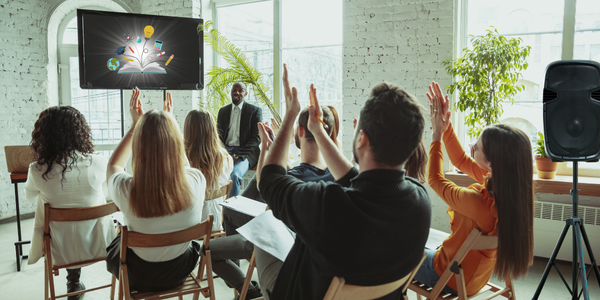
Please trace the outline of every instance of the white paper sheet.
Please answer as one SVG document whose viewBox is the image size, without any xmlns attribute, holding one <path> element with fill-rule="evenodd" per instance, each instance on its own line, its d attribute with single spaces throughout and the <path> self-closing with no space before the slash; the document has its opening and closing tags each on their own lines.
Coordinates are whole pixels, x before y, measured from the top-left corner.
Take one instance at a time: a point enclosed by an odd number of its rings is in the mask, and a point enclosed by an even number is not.
<svg viewBox="0 0 600 300">
<path fill-rule="evenodd" d="M 246 197 L 240 196 L 234 196 L 220 203 L 221 206 L 255 217 L 265 212 L 267 205 L 266 203 L 259 202 Z"/>
<path fill-rule="evenodd" d="M 285 224 L 278 219 L 274 217 L 272 211 L 269 210 L 256 217 L 252 220 L 243 226 L 238 228 L 237 231 L 248 240 L 261 249 L 283 261 L 285 260 L 294 243 L 295 235 Z"/>
<path fill-rule="evenodd" d="M 428 239 L 425 246 L 427 248 L 435 250 L 436 249 L 441 245 L 446 238 L 450 236 L 448 233 L 431 228 L 430 229 Z"/>
<path fill-rule="evenodd" d="M 111 217 L 119 223 L 119 224 L 124 225 L 124 220 L 123 213 L 120 211 L 114 212 L 116 213 L 111 214 Z"/>
</svg>

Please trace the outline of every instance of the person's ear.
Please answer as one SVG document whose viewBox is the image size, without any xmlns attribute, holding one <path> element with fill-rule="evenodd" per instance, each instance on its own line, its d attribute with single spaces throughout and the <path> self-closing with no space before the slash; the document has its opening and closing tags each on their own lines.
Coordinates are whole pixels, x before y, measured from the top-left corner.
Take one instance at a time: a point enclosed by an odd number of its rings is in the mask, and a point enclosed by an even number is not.
<svg viewBox="0 0 600 300">
<path fill-rule="evenodd" d="M 248 93 L 247 90 L 244 90 L 244 97 L 247 96 Z"/>
<path fill-rule="evenodd" d="M 358 134 L 358 136 L 356 144 L 356 148 L 359 149 L 368 149 L 364 147 L 368 147 L 370 146 L 370 142 L 366 133 L 362 130 L 360 130 Z"/>
<path fill-rule="evenodd" d="M 298 136 L 302 138 L 304 138 L 305 132 L 305 131 L 304 127 L 299 125 L 298 128 Z"/>
</svg>

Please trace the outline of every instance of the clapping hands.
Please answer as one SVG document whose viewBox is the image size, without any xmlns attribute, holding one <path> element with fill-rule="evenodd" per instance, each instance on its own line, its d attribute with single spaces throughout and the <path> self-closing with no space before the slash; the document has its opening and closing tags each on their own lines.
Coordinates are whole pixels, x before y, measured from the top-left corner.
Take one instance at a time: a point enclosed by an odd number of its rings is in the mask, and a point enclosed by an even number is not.
<svg viewBox="0 0 600 300">
<path fill-rule="evenodd" d="M 432 82 L 429 86 L 429 92 L 426 94 L 430 101 L 430 117 L 433 131 L 432 136 L 432 141 L 440 141 L 443 134 L 450 125 L 450 119 L 451 113 L 449 110 L 449 99 L 448 95 L 444 96 L 440 88 L 438 83 Z"/>
<path fill-rule="evenodd" d="M 135 125 L 139 119 L 144 113 L 142 106 L 142 104 L 140 98 L 140 92 L 139 88 L 135 87 L 132 91 L 129 108 L 133 123 Z"/>
</svg>

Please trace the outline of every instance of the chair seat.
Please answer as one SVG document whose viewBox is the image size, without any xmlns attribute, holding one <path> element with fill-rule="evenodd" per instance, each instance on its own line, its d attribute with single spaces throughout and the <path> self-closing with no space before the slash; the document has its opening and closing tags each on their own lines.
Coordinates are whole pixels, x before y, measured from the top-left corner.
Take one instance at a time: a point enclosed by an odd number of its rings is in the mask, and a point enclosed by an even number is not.
<svg viewBox="0 0 600 300">
<path fill-rule="evenodd" d="M 209 297 L 209 286 L 203 286 L 201 282 L 199 282 L 195 279 L 196 277 L 193 271 L 186 279 L 184 283 L 180 286 L 167 291 L 155 292 L 143 292 L 145 293 L 131 292 L 132 299 L 165 299 L 172 298 L 177 296 L 182 295 L 192 294 L 197 292 L 201 292 L 205 298 Z"/>
</svg>

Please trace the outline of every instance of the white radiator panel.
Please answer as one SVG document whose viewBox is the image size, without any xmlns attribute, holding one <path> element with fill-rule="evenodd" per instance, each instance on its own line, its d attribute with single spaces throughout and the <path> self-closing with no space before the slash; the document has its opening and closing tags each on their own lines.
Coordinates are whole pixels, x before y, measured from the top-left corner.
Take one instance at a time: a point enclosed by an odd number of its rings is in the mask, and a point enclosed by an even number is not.
<svg viewBox="0 0 600 300">
<path fill-rule="evenodd" d="M 535 205 L 534 222 L 534 255 L 537 256 L 549 258 L 557 243 L 561 233 L 566 223 L 565 220 L 572 216 L 572 205 L 559 204 L 555 203 L 536 201 Z M 578 206 L 578 216 L 582 219 L 592 250 L 597 261 L 600 257 L 600 208 L 581 206 Z M 572 261 L 573 230 L 573 226 L 569 226 L 569 229 L 558 254 L 557 259 L 568 261 Z M 586 249 L 585 244 L 582 239 L 583 250 L 586 264 L 590 264 L 590 259 Z"/>
</svg>

